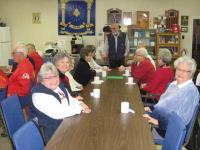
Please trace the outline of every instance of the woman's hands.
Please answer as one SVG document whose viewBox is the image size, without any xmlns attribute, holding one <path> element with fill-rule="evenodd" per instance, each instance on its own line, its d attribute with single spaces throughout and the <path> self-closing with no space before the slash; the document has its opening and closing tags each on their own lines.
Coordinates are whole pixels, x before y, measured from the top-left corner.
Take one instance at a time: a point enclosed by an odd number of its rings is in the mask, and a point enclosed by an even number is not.
<svg viewBox="0 0 200 150">
<path fill-rule="evenodd" d="M 82 101 L 81 100 L 80 104 L 82 107 L 82 111 L 83 113 L 87 113 L 87 114 L 91 112 L 91 109 Z"/>
<path fill-rule="evenodd" d="M 147 114 L 144 114 L 143 117 L 148 120 L 149 123 L 154 125 L 156 126 L 160 125 L 159 124 L 158 120 L 152 117 Z"/>
</svg>

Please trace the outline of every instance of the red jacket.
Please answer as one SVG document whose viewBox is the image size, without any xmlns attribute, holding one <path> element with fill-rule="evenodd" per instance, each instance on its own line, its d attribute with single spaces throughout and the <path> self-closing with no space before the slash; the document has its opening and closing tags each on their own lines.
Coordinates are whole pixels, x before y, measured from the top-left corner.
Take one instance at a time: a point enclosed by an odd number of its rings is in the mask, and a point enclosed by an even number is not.
<svg viewBox="0 0 200 150">
<path fill-rule="evenodd" d="M 131 73 L 134 78 L 135 79 L 140 83 L 148 83 L 152 78 L 155 71 L 154 67 L 150 61 L 150 60 L 146 58 L 146 60 L 145 58 L 142 62 L 138 63 L 140 64 L 138 65 L 134 63 L 131 66 Z"/>
<path fill-rule="evenodd" d="M 5 75 L 1 69 L 0 70 L 0 88 L 5 88 L 6 87 L 8 83 L 8 79 L 6 75 Z"/>
<path fill-rule="evenodd" d="M 41 56 L 36 52 L 31 52 L 33 53 L 29 54 L 29 58 L 30 56 L 33 60 L 35 64 L 35 71 L 36 77 L 38 73 L 42 64 L 43 64 L 43 60 Z"/>
<path fill-rule="evenodd" d="M 143 89 L 144 90 L 150 92 L 152 94 L 158 94 L 160 95 L 165 92 L 166 89 L 168 84 L 173 80 L 174 76 L 173 70 L 170 67 L 166 68 L 161 67 L 156 70 L 152 79 Z"/>
<path fill-rule="evenodd" d="M 18 94 L 18 96 L 27 96 L 30 92 L 30 88 L 32 83 L 34 79 L 34 70 L 32 65 L 28 59 L 29 58 L 25 58 L 25 59 L 21 61 L 18 65 L 16 69 L 10 77 L 8 81 L 8 90 L 7 95 L 10 96 L 15 95 L 13 94 Z"/>
</svg>

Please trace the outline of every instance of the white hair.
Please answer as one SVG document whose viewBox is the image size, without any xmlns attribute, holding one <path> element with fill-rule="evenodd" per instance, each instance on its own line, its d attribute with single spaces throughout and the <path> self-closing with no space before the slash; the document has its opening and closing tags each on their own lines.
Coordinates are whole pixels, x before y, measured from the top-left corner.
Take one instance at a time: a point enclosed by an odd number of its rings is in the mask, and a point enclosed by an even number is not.
<svg viewBox="0 0 200 150">
<path fill-rule="evenodd" d="M 158 55 L 165 64 L 168 65 L 170 64 L 172 59 L 172 55 L 169 49 L 165 48 L 160 48 L 159 50 L 159 54 Z"/>
<path fill-rule="evenodd" d="M 17 43 L 14 49 L 15 49 L 16 52 L 20 52 L 23 53 L 23 54 L 26 58 L 27 54 L 27 48 L 25 44 L 21 42 L 17 42 Z"/>
<path fill-rule="evenodd" d="M 38 74 L 38 81 L 41 82 L 42 82 L 46 75 L 46 74 L 50 72 L 51 73 L 55 75 L 58 75 L 58 72 L 56 67 L 50 62 L 47 62 L 42 65 Z"/>
<path fill-rule="evenodd" d="M 135 53 L 144 57 L 147 58 L 148 53 L 146 49 L 147 48 L 142 48 L 144 47 L 136 49 Z"/>
<path fill-rule="evenodd" d="M 179 58 L 175 60 L 174 65 L 174 66 L 176 69 L 178 65 L 182 63 L 184 63 L 188 65 L 189 67 L 190 65 L 191 71 L 191 76 L 193 77 L 194 74 L 196 70 L 197 65 L 194 59 L 188 56 L 181 56 L 183 57 L 179 57 Z"/>
</svg>

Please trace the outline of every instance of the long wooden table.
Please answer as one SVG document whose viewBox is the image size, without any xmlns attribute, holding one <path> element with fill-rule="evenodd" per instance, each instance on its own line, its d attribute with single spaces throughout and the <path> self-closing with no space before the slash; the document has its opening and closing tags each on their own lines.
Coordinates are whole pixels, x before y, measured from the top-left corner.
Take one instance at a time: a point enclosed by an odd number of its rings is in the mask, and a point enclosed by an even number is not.
<svg viewBox="0 0 200 150">
<path fill-rule="evenodd" d="M 148 124 L 142 116 L 144 112 L 143 106 L 140 97 L 140 93 L 137 85 L 126 85 L 125 83 L 127 79 L 126 78 L 121 80 L 111 80 L 105 79 L 104 83 L 100 85 L 94 85 L 90 84 L 84 88 L 82 95 L 85 99 L 84 98 L 85 103 L 93 110 L 90 114 L 84 114 L 73 116 L 74 117 L 65 118 L 49 142 L 46 146 L 45 150 L 156 150 L 155 146 L 153 143 L 152 135 Z M 130 107 L 135 110 L 135 114 L 130 113 L 126 114 L 121 114 L 120 110 L 120 106 L 122 101 L 130 101 Z M 101 91 L 101 95 L 99 99 L 91 97 L 90 93 L 94 88 L 100 88 Z M 112 74 L 120 74 L 114 71 Z"/>
</svg>

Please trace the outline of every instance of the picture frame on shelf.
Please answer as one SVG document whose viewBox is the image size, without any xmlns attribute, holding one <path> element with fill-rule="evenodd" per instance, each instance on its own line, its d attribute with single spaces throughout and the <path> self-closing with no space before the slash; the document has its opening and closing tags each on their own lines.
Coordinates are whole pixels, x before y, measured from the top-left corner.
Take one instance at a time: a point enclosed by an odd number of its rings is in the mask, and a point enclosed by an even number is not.
<svg viewBox="0 0 200 150">
<path fill-rule="evenodd" d="M 188 32 L 188 27 L 181 27 L 181 32 Z"/>
</svg>

